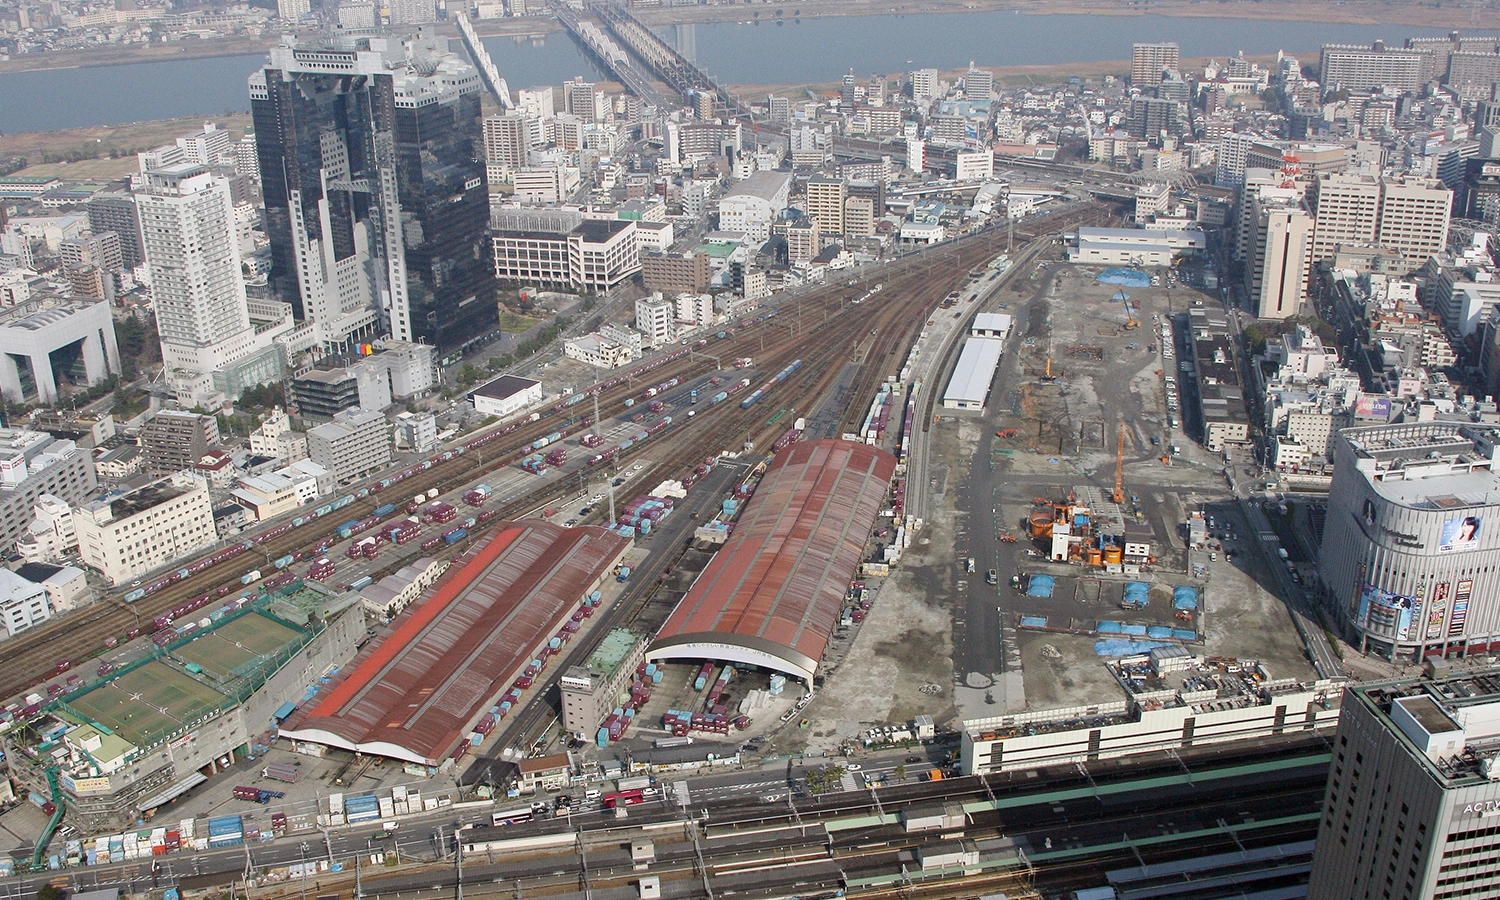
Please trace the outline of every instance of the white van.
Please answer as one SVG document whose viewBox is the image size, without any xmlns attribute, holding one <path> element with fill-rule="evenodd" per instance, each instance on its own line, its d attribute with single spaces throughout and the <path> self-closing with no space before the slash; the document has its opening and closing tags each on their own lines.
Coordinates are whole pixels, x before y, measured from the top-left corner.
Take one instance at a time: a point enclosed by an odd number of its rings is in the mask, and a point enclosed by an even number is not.
<svg viewBox="0 0 1500 900">
<path fill-rule="evenodd" d="M 596 801 L 600 799 L 602 795 L 600 790 L 596 789 L 586 789 L 584 796 L 585 801 Z"/>
</svg>

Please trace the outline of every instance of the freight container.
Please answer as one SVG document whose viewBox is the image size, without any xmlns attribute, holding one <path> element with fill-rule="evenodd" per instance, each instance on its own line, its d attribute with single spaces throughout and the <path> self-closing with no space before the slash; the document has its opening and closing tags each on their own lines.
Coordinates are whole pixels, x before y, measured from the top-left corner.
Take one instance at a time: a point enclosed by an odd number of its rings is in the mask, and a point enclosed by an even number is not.
<svg viewBox="0 0 1500 900">
<path fill-rule="evenodd" d="M 396 508 L 394 504 L 387 503 L 378 507 L 373 511 L 372 515 L 376 517 L 382 518 L 394 512 Z"/>
<path fill-rule="evenodd" d="M 452 545 L 462 540 L 468 536 L 468 531 L 464 528 L 457 528 L 443 534 L 443 539 L 447 544 Z"/>
<path fill-rule="evenodd" d="M 242 843 L 244 836 L 244 830 L 242 818 L 237 815 L 210 818 L 208 825 L 208 846 L 220 847 Z M 110 852 L 113 859 L 113 842 Z"/>
</svg>

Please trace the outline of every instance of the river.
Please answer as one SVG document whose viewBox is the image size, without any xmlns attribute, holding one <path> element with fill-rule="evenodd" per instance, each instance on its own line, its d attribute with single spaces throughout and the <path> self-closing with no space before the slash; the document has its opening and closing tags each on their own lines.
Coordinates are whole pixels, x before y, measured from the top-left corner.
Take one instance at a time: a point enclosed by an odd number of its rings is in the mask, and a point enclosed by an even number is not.
<svg viewBox="0 0 1500 900">
<path fill-rule="evenodd" d="M 1019 15 L 1004 11 L 954 14 L 810 18 L 777 23 L 763 15 L 761 24 L 717 23 L 662 27 L 659 31 L 722 82 L 733 84 L 802 84 L 835 82 L 852 68 L 860 77 L 926 67 L 951 70 L 965 67 L 971 60 L 982 66 L 1015 66 L 1090 62 L 1128 58 L 1133 41 L 1178 41 L 1185 57 L 1271 54 L 1283 48 L 1314 64 L 1322 42 L 1369 43 L 1380 38 L 1397 45 L 1408 36 L 1442 36 L 1447 29 L 1333 24 L 1251 19 L 1144 16 Z M 248 110 L 246 77 L 264 61 L 260 55 L 242 55 L 0 75 L 0 132 L 51 130 L 198 115 L 207 117 Z M 599 72 L 565 33 L 554 33 L 542 38 L 485 38 L 486 45 L 511 89 L 562 82 L 578 75 L 597 79 Z"/>
</svg>

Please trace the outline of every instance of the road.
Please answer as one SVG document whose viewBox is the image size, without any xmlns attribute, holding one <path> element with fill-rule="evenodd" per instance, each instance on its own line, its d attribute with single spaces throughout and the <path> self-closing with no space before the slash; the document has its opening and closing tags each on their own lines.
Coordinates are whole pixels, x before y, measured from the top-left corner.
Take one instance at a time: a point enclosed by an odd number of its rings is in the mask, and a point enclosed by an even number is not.
<svg viewBox="0 0 1500 900">
<path fill-rule="evenodd" d="M 715 891 L 788 883 L 808 874 L 765 855 L 809 852 L 805 864 L 840 863 L 835 881 L 898 871 L 902 849 L 931 841 L 931 836 L 909 835 L 899 823 L 903 812 L 943 798 L 964 803 L 968 837 L 1007 835 L 1033 859 L 1078 860 L 1117 845 L 1123 832 L 1140 841 L 1136 854 L 1201 854 L 1218 841 L 1274 842 L 1315 829 L 1328 763 L 1326 744 L 1314 735 L 1223 744 L 1172 756 L 1151 755 L 1048 770 L 929 782 L 916 779 L 872 790 L 865 783 L 815 795 L 804 778 L 812 760 L 779 760 L 759 768 L 689 779 L 687 804 L 665 782 L 658 801 L 630 808 L 623 817 L 595 809 L 555 818 L 490 829 L 487 809 L 441 810 L 404 818 L 394 835 L 372 826 L 312 831 L 250 845 L 0 880 L 0 897 L 30 897 L 42 883 L 54 882 L 78 891 L 115 886 L 132 893 L 170 886 L 202 887 L 244 877 L 243 873 L 320 860 L 363 872 L 364 893 L 384 895 L 453 885 L 453 868 L 437 861 L 451 852 L 454 826 L 470 826 L 464 844 L 574 834 L 589 849 L 581 857 L 567 836 L 554 850 L 481 849 L 464 862 L 465 885 L 525 881 L 528 893 L 553 893 L 584 878 L 601 882 L 642 874 L 630 867 L 626 845 L 645 830 L 658 847 L 652 874 L 671 876 L 692 872 L 699 852 L 712 871 Z M 857 775 L 894 768 L 912 756 L 940 759 L 941 750 L 929 747 L 861 754 Z M 385 854 L 420 866 L 392 871 L 371 867 L 371 854 Z M 879 813 L 886 825 L 832 827 Z M 758 881 L 739 881 L 748 869 L 756 869 Z M 299 889 L 294 878 L 282 890 Z M 682 895 L 702 895 L 696 886 Z"/>
</svg>

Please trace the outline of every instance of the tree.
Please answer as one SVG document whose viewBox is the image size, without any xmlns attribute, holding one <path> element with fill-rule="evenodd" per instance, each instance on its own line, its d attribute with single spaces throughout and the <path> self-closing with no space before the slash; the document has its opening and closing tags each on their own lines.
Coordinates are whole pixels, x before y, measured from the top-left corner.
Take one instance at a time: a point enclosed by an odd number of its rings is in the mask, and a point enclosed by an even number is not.
<svg viewBox="0 0 1500 900">
<path fill-rule="evenodd" d="M 466 386 L 481 380 L 485 377 L 484 371 L 471 363 L 465 363 L 459 373 L 458 378 L 459 383 Z"/>
<path fill-rule="evenodd" d="M 36 896 L 37 900 L 59 900 L 61 895 L 59 889 L 50 883 L 44 883 L 37 889 Z"/>
<path fill-rule="evenodd" d="M 906 769 L 904 764 L 899 764 L 893 769 L 892 773 L 893 777 L 900 781 L 904 781 L 906 778 Z"/>
</svg>

